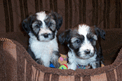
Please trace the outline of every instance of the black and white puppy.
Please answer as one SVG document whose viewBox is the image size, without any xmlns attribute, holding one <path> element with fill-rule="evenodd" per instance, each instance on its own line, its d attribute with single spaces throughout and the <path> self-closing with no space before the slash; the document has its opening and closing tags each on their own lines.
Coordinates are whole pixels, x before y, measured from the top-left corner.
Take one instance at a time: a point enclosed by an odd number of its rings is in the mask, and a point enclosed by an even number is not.
<svg viewBox="0 0 122 81">
<path fill-rule="evenodd" d="M 93 69 L 97 68 L 101 66 L 101 62 L 103 58 L 101 46 L 100 41 L 101 37 L 103 39 L 105 39 L 105 31 L 100 29 L 101 28 L 95 27 L 91 27 L 87 25 L 83 24 L 81 24 L 76 27 L 72 29 L 67 30 L 59 35 L 59 41 L 61 44 L 65 44 L 67 45 L 69 49 L 68 54 L 68 69 L 71 69 L 76 70 L 78 65 L 83 65 L 85 66 L 90 65 Z"/>
<path fill-rule="evenodd" d="M 28 51 L 32 58 L 38 62 L 40 64 L 44 65 L 45 67 L 49 67 L 51 61 L 51 64 L 52 62 L 57 69 L 60 65 L 58 62 L 59 55 L 57 39 L 56 35 L 62 24 L 62 22 L 63 20 L 61 15 L 55 12 L 40 11 L 40 12 L 35 13 L 34 15 L 30 15 L 30 16 L 23 20 L 22 25 L 24 29 L 27 33 L 29 36 L 29 46 Z"/>
</svg>

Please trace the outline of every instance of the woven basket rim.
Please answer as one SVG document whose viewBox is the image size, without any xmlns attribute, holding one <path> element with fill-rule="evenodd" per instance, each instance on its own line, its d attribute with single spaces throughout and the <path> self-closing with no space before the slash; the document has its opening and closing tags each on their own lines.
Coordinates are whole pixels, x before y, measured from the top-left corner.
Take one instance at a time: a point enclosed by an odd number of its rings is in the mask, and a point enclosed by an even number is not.
<svg viewBox="0 0 122 81">
<path fill-rule="evenodd" d="M 8 41 L 13 43 L 17 45 L 16 46 L 22 47 L 20 48 L 23 50 L 23 54 L 29 63 L 31 63 L 32 67 L 33 66 L 38 70 L 43 72 L 43 73 L 58 74 L 56 75 L 69 76 L 69 75 L 72 76 L 78 75 L 81 76 L 90 75 L 91 76 L 100 74 L 108 72 L 113 70 L 120 66 L 122 63 L 122 47 L 120 50 L 118 54 L 118 55 L 113 63 L 109 65 L 102 67 L 94 69 L 78 69 L 74 71 L 75 70 L 62 70 L 57 68 L 53 68 L 45 67 L 42 65 L 37 64 L 31 57 L 24 47 L 18 42 L 12 39 L 4 38 L 0 38 L 0 41 Z M 1 39 L 5 39 L 6 40 L 1 40 Z"/>
</svg>

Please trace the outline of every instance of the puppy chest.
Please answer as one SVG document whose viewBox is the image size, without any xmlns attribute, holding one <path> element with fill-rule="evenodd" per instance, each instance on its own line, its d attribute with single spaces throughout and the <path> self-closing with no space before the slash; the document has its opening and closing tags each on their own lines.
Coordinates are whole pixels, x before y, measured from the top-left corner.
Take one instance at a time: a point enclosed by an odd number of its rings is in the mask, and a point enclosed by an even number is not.
<svg viewBox="0 0 122 81">
<path fill-rule="evenodd" d="M 91 63 L 96 61 L 95 57 L 87 59 L 77 59 L 77 63 L 80 65 L 87 65 Z"/>
<path fill-rule="evenodd" d="M 36 58 L 41 58 L 39 57 L 44 58 L 46 58 L 47 56 L 47 58 L 51 56 L 54 50 L 58 50 L 58 47 L 56 45 L 52 45 L 51 43 L 37 42 L 34 42 L 30 44 L 31 49 L 35 55 Z"/>
</svg>

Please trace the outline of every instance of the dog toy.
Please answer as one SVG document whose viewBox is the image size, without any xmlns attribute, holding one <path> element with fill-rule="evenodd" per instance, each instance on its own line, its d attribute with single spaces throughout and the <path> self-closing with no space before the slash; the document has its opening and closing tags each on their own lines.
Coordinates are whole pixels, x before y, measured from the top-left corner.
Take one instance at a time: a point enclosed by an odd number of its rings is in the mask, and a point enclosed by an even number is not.
<svg viewBox="0 0 122 81">
<path fill-rule="evenodd" d="M 58 60 L 58 62 L 62 65 L 63 64 L 67 65 L 67 56 L 62 54 L 59 55 L 61 55 Z"/>
<path fill-rule="evenodd" d="M 68 66 L 66 64 L 62 64 L 59 68 L 60 69 L 68 69 Z"/>
<path fill-rule="evenodd" d="M 56 67 L 54 66 L 51 62 L 49 67 L 54 68 Z"/>
</svg>

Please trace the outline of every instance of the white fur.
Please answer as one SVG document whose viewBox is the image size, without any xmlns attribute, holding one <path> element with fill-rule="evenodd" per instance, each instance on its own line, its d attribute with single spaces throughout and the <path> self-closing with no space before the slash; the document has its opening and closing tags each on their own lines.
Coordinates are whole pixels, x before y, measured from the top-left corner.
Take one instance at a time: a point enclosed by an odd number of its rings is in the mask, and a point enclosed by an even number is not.
<svg viewBox="0 0 122 81">
<path fill-rule="evenodd" d="M 36 13 L 37 17 L 38 20 L 43 21 L 46 19 L 46 15 L 45 11 L 41 11 L 41 12 Z"/>
<path fill-rule="evenodd" d="M 81 59 L 76 56 L 74 51 L 72 50 L 68 52 L 68 54 L 69 60 L 68 58 L 69 62 L 68 65 L 68 69 L 76 70 L 77 68 L 78 63 L 79 65 L 83 65 L 87 66 L 88 64 L 93 65 L 91 66 L 95 69 L 97 67 L 94 67 L 96 63 L 96 56 L 98 55 L 94 54 L 94 56 L 88 59 Z"/>
<path fill-rule="evenodd" d="M 90 27 L 86 25 L 79 25 L 78 33 L 82 35 L 86 36 L 90 29 Z"/>
<path fill-rule="evenodd" d="M 42 27 L 40 33 L 39 31 L 39 35 L 45 33 L 51 33 L 51 31 L 47 28 L 45 27 L 47 27 L 44 21 L 47 17 L 45 11 L 41 11 L 41 12 L 36 13 L 37 17 L 37 19 L 41 21 L 42 23 Z"/>
<path fill-rule="evenodd" d="M 25 23 L 25 20 L 24 20 L 23 24 L 26 24 L 27 24 L 27 25 L 28 27 L 28 28 L 25 27 L 27 26 L 23 25 L 24 29 L 25 28 L 28 29 L 28 31 L 27 32 L 30 37 L 29 40 L 29 47 L 28 51 L 34 60 L 36 60 L 36 62 L 43 65 L 47 67 L 49 67 L 50 62 L 53 63 L 53 64 L 56 68 L 60 66 L 59 62 L 58 64 L 58 58 L 59 56 L 58 51 L 58 47 L 57 38 L 56 36 L 58 31 L 57 30 L 58 25 L 56 26 L 56 25 L 58 22 L 58 20 L 53 19 L 55 18 L 50 17 L 51 15 L 54 16 L 51 14 L 52 15 L 46 13 L 46 11 L 40 11 L 42 12 L 37 12 L 36 15 L 31 15 L 34 17 L 29 16 L 28 20 L 27 18 L 26 20 L 28 23 Z M 53 13 L 57 16 L 55 17 L 58 17 L 58 15 L 60 16 L 59 14 L 55 13 Z M 31 20 L 32 22 L 30 22 L 30 17 L 31 18 L 32 18 Z M 32 26 L 29 25 L 30 23 L 31 23 Z M 52 13 L 54 12 L 50 12 Z M 29 26 L 31 27 L 29 28 Z M 60 18 L 59 19 L 60 21 Z"/>
<path fill-rule="evenodd" d="M 78 63 L 80 65 L 88 66 L 86 65 L 90 64 L 94 70 L 96 67 L 96 59 L 97 55 L 94 49 L 94 48 L 91 43 L 87 38 L 87 34 L 91 33 L 90 32 L 90 27 L 86 25 L 79 25 L 78 32 L 79 34 L 84 36 L 84 39 L 83 44 L 82 42 L 80 49 L 79 47 L 80 57 L 76 56 L 75 52 L 72 50 L 74 49 L 72 49 L 68 46 L 70 49 L 69 53 L 68 51 L 68 55 L 69 59 L 68 57 L 69 62 L 68 65 L 68 69 L 71 69 L 76 70 L 77 68 Z M 90 54 L 86 55 L 88 54 L 85 54 L 85 50 L 88 50 L 86 49 L 90 50 Z M 71 40 L 73 41 L 76 39 L 74 38 Z M 95 37 L 97 38 L 96 35 Z"/>
<path fill-rule="evenodd" d="M 49 30 L 49 28 L 41 28 L 39 32 L 39 37 L 40 41 L 50 41 L 50 39 L 52 36 L 52 34 L 51 36 L 52 32 L 53 31 Z M 46 38 L 42 35 L 45 34 L 47 34 L 46 33 L 51 35 L 48 35 L 48 38 Z"/>
<path fill-rule="evenodd" d="M 44 12 L 46 11 L 43 11 L 36 13 L 37 17 L 37 20 L 39 20 L 42 22 L 42 26 L 40 28 L 39 35 L 39 39 L 42 41 L 50 41 L 50 39 L 52 36 L 53 35 L 49 35 L 48 38 L 46 38 L 42 35 L 45 34 L 52 34 L 52 32 L 46 25 L 44 21 L 47 17 L 46 13 Z M 54 22 L 56 21 L 52 20 L 54 24 L 56 23 Z"/>
<path fill-rule="evenodd" d="M 86 36 L 88 32 L 89 34 L 90 32 L 90 27 L 88 25 L 82 24 L 84 25 L 79 25 L 78 32 L 81 36 L 82 35 Z M 97 40 L 97 36 L 95 35 L 94 34 L 94 39 Z"/>
<path fill-rule="evenodd" d="M 83 52 L 88 49 L 88 51 L 89 49 L 91 53 L 94 53 L 94 48 L 91 44 L 89 40 L 87 38 L 87 34 L 91 33 L 90 32 L 90 27 L 86 25 L 81 25 L 83 26 L 79 25 L 78 34 L 79 32 L 79 34 L 84 36 L 84 43 L 83 41 L 81 48 L 80 46 L 80 50 L 81 54 L 80 53 L 81 57 L 88 58 L 90 56 L 87 57 L 85 53 Z"/>
<path fill-rule="evenodd" d="M 56 37 L 52 40 L 51 40 L 48 42 L 42 42 L 38 41 L 36 37 L 31 34 L 33 33 L 29 33 L 30 38 L 29 39 L 29 45 L 31 49 L 34 53 L 36 58 L 39 58 L 37 59 L 41 58 L 42 60 L 46 60 L 44 62 L 44 66 L 49 67 L 49 62 L 50 64 L 49 60 L 50 61 L 53 55 L 53 51 L 58 51 L 58 46 Z"/>
</svg>

